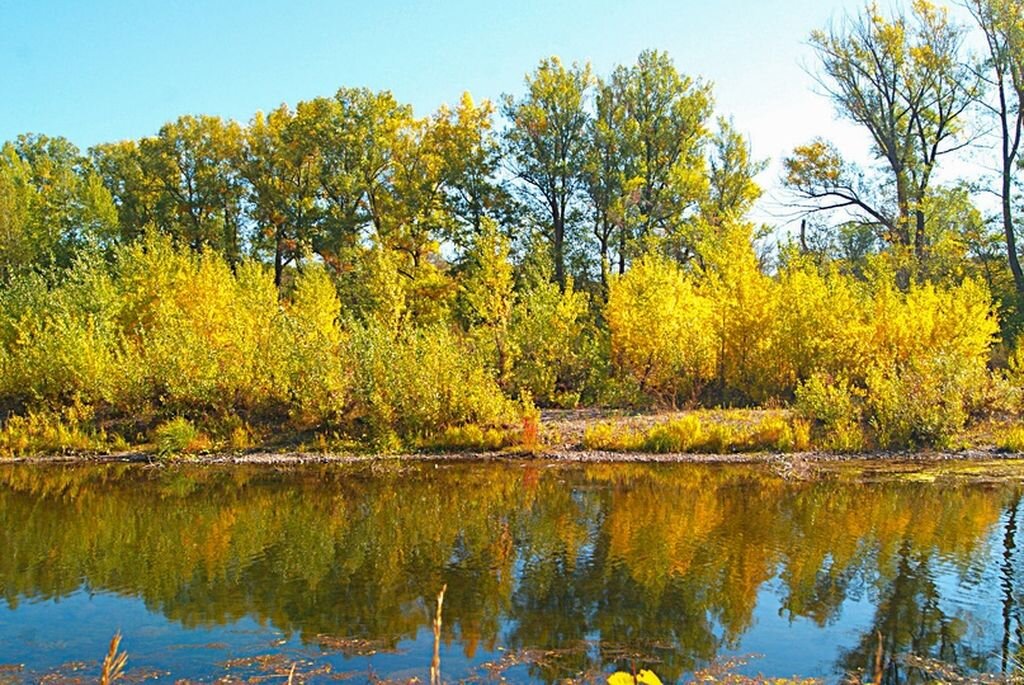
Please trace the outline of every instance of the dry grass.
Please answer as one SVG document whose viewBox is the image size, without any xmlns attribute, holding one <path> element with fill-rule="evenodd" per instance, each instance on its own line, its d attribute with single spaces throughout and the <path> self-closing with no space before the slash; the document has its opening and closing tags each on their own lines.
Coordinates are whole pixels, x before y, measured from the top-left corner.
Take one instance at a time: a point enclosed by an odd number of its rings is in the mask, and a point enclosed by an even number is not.
<svg viewBox="0 0 1024 685">
<path fill-rule="evenodd" d="M 116 632 L 110 643 L 107 655 L 105 657 L 102 666 L 100 680 L 100 685 L 109 685 L 123 677 L 128 657 L 127 652 L 119 650 L 121 638 L 120 632 Z"/>
</svg>

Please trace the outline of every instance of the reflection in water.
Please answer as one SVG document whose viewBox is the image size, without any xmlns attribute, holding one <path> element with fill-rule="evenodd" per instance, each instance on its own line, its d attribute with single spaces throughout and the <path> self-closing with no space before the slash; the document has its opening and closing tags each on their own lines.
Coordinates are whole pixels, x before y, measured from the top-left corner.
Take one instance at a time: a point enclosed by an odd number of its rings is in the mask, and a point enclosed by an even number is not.
<svg viewBox="0 0 1024 685">
<path fill-rule="evenodd" d="M 180 640 L 251 619 L 314 646 L 333 636 L 369 641 L 383 651 L 408 644 L 430 626 L 432 599 L 447 582 L 442 640 L 468 664 L 494 658 L 498 650 L 549 650 L 547 657 L 524 666 L 521 677 L 550 681 L 577 674 L 649 664 L 666 683 L 755 643 L 765 652 L 780 675 L 873 674 L 881 635 L 883 679 L 889 683 L 923 681 L 927 674 L 907 654 L 949 662 L 971 671 L 1003 671 L 1019 663 L 1022 631 L 1017 533 L 1020 492 L 1016 485 L 973 485 L 955 481 L 850 483 L 836 478 L 793 484 L 751 467 L 603 465 L 557 467 L 530 463 L 396 466 L 370 469 L 307 466 L 289 471 L 252 467 L 4 466 L 0 471 L 0 592 L 13 619 L 28 622 L 81 590 L 141 599 L 149 611 L 173 621 Z M 829 663 L 800 637 L 831 635 L 838 648 Z M 12 644 L 0 642 L 0 664 L 7 661 Z"/>
</svg>

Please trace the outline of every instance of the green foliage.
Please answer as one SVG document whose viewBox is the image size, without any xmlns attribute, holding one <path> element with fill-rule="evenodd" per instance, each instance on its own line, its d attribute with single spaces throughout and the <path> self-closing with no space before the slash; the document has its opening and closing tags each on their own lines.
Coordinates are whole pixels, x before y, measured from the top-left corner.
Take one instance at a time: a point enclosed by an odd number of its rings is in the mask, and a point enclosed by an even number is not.
<svg viewBox="0 0 1024 685">
<path fill-rule="evenodd" d="M 862 428 L 862 393 L 843 378 L 834 378 L 821 373 L 816 373 L 796 389 L 796 408 L 798 413 L 813 423 L 818 434 L 815 441 L 822 449 L 843 453 L 857 452 L 863 450 L 866 445 Z"/>
<path fill-rule="evenodd" d="M 208 439 L 189 421 L 182 417 L 177 417 L 162 423 L 155 428 L 153 434 L 153 441 L 159 456 L 165 458 L 184 453 L 192 453 L 200 451 L 209 447 Z"/>
<path fill-rule="evenodd" d="M 553 282 L 538 283 L 520 292 L 512 309 L 508 332 L 509 352 L 513 359 L 508 377 L 509 394 L 518 395 L 525 391 L 541 405 L 576 406 L 589 371 L 586 320 L 588 301 L 586 294 L 576 291 L 570 278 L 563 291 Z"/>
</svg>

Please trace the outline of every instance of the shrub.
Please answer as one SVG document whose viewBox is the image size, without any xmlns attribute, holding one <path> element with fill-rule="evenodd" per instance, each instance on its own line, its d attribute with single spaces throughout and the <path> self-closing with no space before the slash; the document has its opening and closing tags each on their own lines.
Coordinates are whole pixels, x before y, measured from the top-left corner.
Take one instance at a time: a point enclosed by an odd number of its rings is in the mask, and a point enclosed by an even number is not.
<svg viewBox="0 0 1024 685">
<path fill-rule="evenodd" d="M 745 438 L 744 443 L 745 448 L 754 451 L 772 450 L 781 452 L 804 451 L 810 447 L 810 424 L 805 420 L 798 418 L 788 419 L 784 416 L 772 413 L 762 418 L 749 432 Z"/>
<path fill-rule="evenodd" d="M 657 256 L 646 256 L 636 262 L 625 275 L 611 279 L 605 313 L 611 337 L 611 358 L 616 371 L 634 378 L 641 392 L 651 394 L 663 403 L 673 404 L 693 398 L 716 374 L 717 348 L 714 302 L 690 281 L 675 264 Z"/>
<path fill-rule="evenodd" d="M 620 426 L 610 422 L 596 422 L 585 427 L 582 443 L 585 449 L 611 451 L 639 451 L 643 443 L 644 437 L 625 426 Z"/>
<path fill-rule="evenodd" d="M 24 415 L 14 415 L 5 420 L 0 431 L 0 457 L 27 457 L 41 454 L 94 452 L 107 450 L 113 447 L 121 447 L 122 443 L 110 440 L 104 432 L 85 425 L 88 417 L 80 415 L 81 408 L 70 407 L 61 413 L 42 411 L 31 411 Z"/>
<path fill-rule="evenodd" d="M 645 432 L 641 448 L 645 451 L 661 453 L 699 451 L 705 444 L 707 436 L 699 418 L 692 414 L 687 414 L 679 418 L 655 425 Z"/>
<path fill-rule="evenodd" d="M 812 422 L 811 433 L 817 432 L 817 443 L 822 449 L 843 453 L 862 451 L 865 447 L 862 425 L 862 392 L 853 387 L 845 378 L 835 378 L 820 374 L 815 374 L 797 388 L 795 406 L 799 415 Z"/>
<path fill-rule="evenodd" d="M 420 442 L 420 447 L 432 451 L 495 451 L 518 445 L 520 437 L 516 431 L 506 430 L 490 427 L 482 427 L 475 424 L 469 424 L 461 426 L 451 427 Z"/>
<path fill-rule="evenodd" d="M 356 326 L 347 340 L 344 354 L 353 372 L 351 416 L 371 440 L 416 440 L 452 427 L 471 423 L 489 427 L 508 426 L 518 421 L 519 413 L 515 403 L 504 396 L 494 379 L 447 327 L 438 326 L 394 332 L 373 323 L 366 326 Z"/>
<path fill-rule="evenodd" d="M 985 370 L 965 366 L 962 360 L 939 356 L 918 360 L 902 368 L 873 366 L 869 371 L 866 384 L 866 411 L 880 446 L 890 448 L 951 447 L 956 436 L 966 425 L 971 407 L 975 406 L 985 383 Z"/>
<path fill-rule="evenodd" d="M 344 356 L 345 337 L 340 324 L 341 306 L 336 290 L 328 275 L 322 268 L 308 267 L 297 278 L 294 291 L 282 314 L 275 320 L 274 345 L 281 353 L 279 382 L 288 392 L 292 421 L 300 427 L 316 426 L 340 422 L 350 402 L 351 371 Z"/>
<path fill-rule="evenodd" d="M 514 396 L 526 391 L 542 406 L 573 406 L 579 401 L 579 389 L 583 384 L 591 367 L 589 363 L 585 323 L 588 301 L 586 294 L 574 290 L 571 279 L 563 292 L 556 283 L 544 282 L 534 284 L 520 292 L 512 309 L 508 332 L 508 352 L 511 362 L 508 386 L 510 394 Z"/>
<path fill-rule="evenodd" d="M 1020 454 L 1024 452 L 1024 426 L 1017 425 L 1007 430 L 998 438 L 997 447 L 1002 451 Z"/>
<path fill-rule="evenodd" d="M 162 457 L 168 457 L 183 453 L 193 453 L 202 451 L 211 447 L 208 438 L 202 433 L 188 420 L 179 416 L 160 424 L 154 429 L 153 438 L 158 455 Z"/>
</svg>

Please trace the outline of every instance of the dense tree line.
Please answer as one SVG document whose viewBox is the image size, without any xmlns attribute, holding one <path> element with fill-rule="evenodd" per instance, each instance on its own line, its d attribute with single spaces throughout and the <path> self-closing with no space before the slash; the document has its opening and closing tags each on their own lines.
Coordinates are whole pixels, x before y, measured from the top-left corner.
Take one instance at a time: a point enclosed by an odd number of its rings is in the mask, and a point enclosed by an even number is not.
<svg viewBox="0 0 1024 685">
<path fill-rule="evenodd" d="M 336 94 L 257 114 L 245 125 L 211 116 L 183 116 L 144 139 L 98 145 L 84 154 L 65 139 L 26 134 L 3 147 L 4 224 L 9 240 L 2 264 L 6 274 L 27 266 L 69 264 L 77 250 L 128 243 L 153 230 L 197 251 L 215 250 L 233 265 L 250 256 L 273 265 L 279 286 L 289 268 L 316 261 L 326 264 L 337 278 L 359 267 L 373 249 L 388 251 L 398 273 L 412 282 L 429 280 L 437 269 L 458 268 L 488 219 L 496 221 L 521 250 L 544 247 L 559 285 L 572 275 L 579 284 L 598 281 L 610 268 L 622 273 L 635 255 L 657 247 L 686 260 L 694 257 L 697 234 L 729 216 L 741 216 L 758 194 L 752 178 L 762 167 L 750 158 L 749 146 L 724 119 L 713 132 L 711 87 L 679 73 L 666 53 L 647 51 L 631 66 L 617 68 L 607 80 L 593 76 L 589 66 L 565 66 L 556 58 L 545 59 L 526 80 L 524 95 L 501 99 L 504 127 L 498 131 L 496 105 L 464 96 L 458 105 L 421 118 L 387 92 L 342 88 Z"/>
<path fill-rule="evenodd" d="M 458 104 L 421 117 L 388 93 L 353 88 L 256 115 L 245 124 L 210 116 L 182 116 L 149 137 L 79 150 L 66 139 L 24 134 L 0 149 L 0 402 L 10 414 L 84 407 L 86 416 L 132 416 L 143 427 L 167 415 L 224 416 L 322 429 L 393 444 L 473 422 L 500 425 L 533 401 L 547 405 L 752 404 L 799 401 L 817 426 L 846 436 L 866 430 L 872 445 L 943 443 L 988 406 L 1017 406 L 1014 344 L 1024 288 L 1018 257 L 1020 143 L 1024 126 L 1024 9 L 1012 0 L 970 0 L 973 29 L 923 0 L 902 11 L 867 10 L 810 38 L 820 62 L 817 76 L 841 114 L 869 132 L 873 164 L 863 169 L 822 138 L 798 147 L 782 162 L 791 205 L 805 218 L 798 235 L 753 225 L 747 214 L 762 193 L 754 178 L 766 168 L 728 117 L 715 117 L 711 84 L 681 73 L 666 53 L 650 51 L 604 75 L 548 57 L 526 76 L 522 91 L 493 103 L 464 96 Z M 940 184 L 942 166 L 966 148 L 997 160 L 994 177 Z M 989 53 L 974 58 L 963 47 L 969 29 L 983 36 Z M 997 215 L 986 219 L 985 193 L 999 197 Z M 846 417 L 828 415 L 828 405 L 847 407 Z M 992 348 L 999 325 L 1005 344 Z"/>
</svg>

